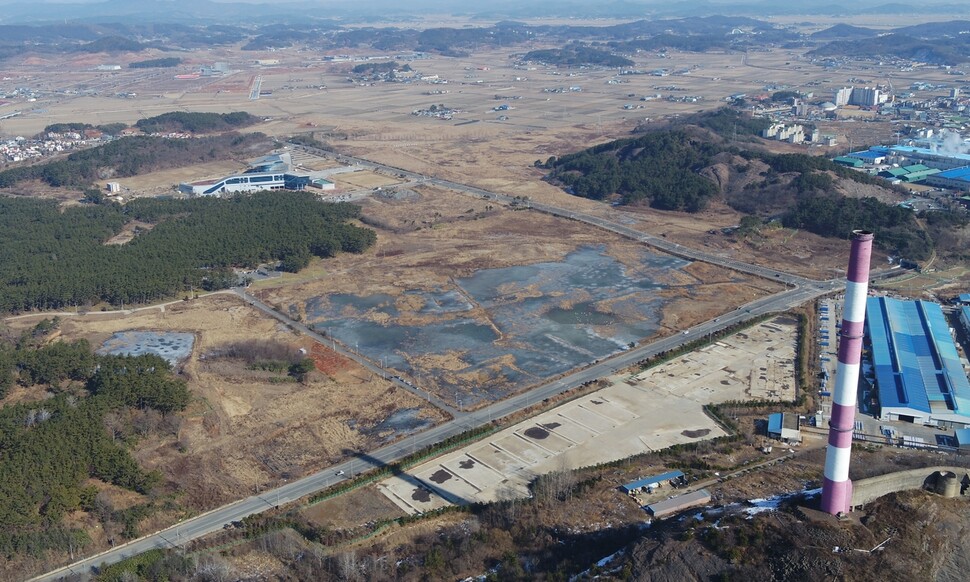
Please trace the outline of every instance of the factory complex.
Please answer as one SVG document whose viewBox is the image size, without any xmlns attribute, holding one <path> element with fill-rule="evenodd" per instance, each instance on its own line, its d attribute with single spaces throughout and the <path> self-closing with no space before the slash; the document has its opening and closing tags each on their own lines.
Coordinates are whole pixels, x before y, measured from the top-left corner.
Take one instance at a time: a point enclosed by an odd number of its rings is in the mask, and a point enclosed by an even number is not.
<svg viewBox="0 0 970 582">
<path fill-rule="evenodd" d="M 869 379 L 875 380 L 881 419 L 936 425 L 940 428 L 970 428 L 970 384 L 948 324 L 940 305 L 924 301 L 903 301 L 885 297 L 871 297 L 867 299 L 866 318 L 867 343 L 870 350 L 873 370 Z"/>
<path fill-rule="evenodd" d="M 866 150 L 849 153 L 834 159 L 837 164 L 879 175 L 894 183 L 923 183 L 932 186 L 964 191 L 970 190 L 970 154 L 942 150 L 932 147 L 900 146 L 876 146 Z"/>
</svg>

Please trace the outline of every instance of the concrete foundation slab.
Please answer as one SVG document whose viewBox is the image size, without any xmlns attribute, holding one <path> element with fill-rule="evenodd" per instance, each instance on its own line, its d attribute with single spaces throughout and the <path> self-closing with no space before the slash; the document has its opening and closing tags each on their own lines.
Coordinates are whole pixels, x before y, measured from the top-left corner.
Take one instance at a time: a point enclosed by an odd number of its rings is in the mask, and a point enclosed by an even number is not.
<svg viewBox="0 0 970 582">
<path fill-rule="evenodd" d="M 472 503 L 476 500 L 480 491 L 467 481 L 441 465 L 435 465 L 426 468 L 417 474 L 418 479 L 429 486 L 434 487 L 441 496 L 453 503 Z"/>
<path fill-rule="evenodd" d="M 553 454 L 549 451 L 534 444 L 528 440 L 513 433 L 502 438 L 493 441 L 497 447 L 506 452 L 523 461 L 526 466 L 534 465 Z"/>
<path fill-rule="evenodd" d="M 585 408 L 580 405 L 569 408 L 565 408 L 558 415 L 592 430 L 599 434 L 604 433 L 616 427 L 619 423 Z"/>
<path fill-rule="evenodd" d="M 497 485 L 505 478 L 503 474 L 494 470 L 487 465 L 468 454 L 464 454 L 456 458 L 453 458 L 441 463 L 441 465 L 456 475 L 468 482 L 479 492 Z"/>
<path fill-rule="evenodd" d="M 614 401 L 598 393 L 597 396 L 583 400 L 579 405 L 596 413 L 611 419 L 617 425 L 629 422 L 640 417 L 637 414 L 619 405 Z"/>
<path fill-rule="evenodd" d="M 794 373 L 795 320 L 780 317 L 769 323 L 755 326 L 708 347 L 632 376 L 615 376 L 608 387 L 496 433 L 484 443 L 476 443 L 415 468 L 413 474 L 439 493 L 430 495 L 410 480 L 380 486 L 382 491 L 408 512 L 425 511 L 445 503 L 444 499 L 460 499 L 464 502 L 487 502 L 502 498 L 528 495 L 528 484 L 535 476 L 559 470 L 591 466 L 678 444 L 705 440 L 726 434 L 702 411 L 702 404 L 752 398 L 793 399 Z"/>
<path fill-rule="evenodd" d="M 426 487 L 411 475 L 401 475 L 392 477 L 379 484 L 378 489 L 396 505 L 409 514 L 414 515 L 447 506 L 450 503 L 434 491 Z"/>
<path fill-rule="evenodd" d="M 584 443 L 600 433 L 598 433 L 558 414 L 554 414 L 544 415 L 538 419 L 544 425 L 548 425 L 559 424 L 553 430 L 558 435 L 573 443 Z"/>
<path fill-rule="evenodd" d="M 519 436 L 527 440 L 531 443 L 553 453 L 560 453 L 577 444 L 560 436 L 556 432 L 564 423 L 549 419 L 542 419 L 546 421 L 514 432 Z"/>
<path fill-rule="evenodd" d="M 525 462 L 497 448 L 491 443 L 487 443 L 483 446 L 477 447 L 469 450 L 467 455 L 487 465 L 493 469 L 505 475 L 513 474 L 528 466 Z"/>
</svg>

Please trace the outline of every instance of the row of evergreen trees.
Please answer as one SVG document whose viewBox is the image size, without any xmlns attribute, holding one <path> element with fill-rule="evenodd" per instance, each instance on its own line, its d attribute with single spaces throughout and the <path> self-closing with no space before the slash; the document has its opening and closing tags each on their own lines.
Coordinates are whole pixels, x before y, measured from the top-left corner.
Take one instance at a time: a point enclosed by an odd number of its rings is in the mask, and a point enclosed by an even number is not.
<svg viewBox="0 0 970 582">
<path fill-rule="evenodd" d="M 0 188 L 10 188 L 28 180 L 40 180 L 53 187 L 86 188 L 106 175 L 126 177 L 159 170 L 231 158 L 238 155 L 243 156 L 255 145 L 267 142 L 266 136 L 256 133 L 247 135 L 229 134 L 188 139 L 175 139 L 147 136 L 137 136 L 118 139 L 96 147 L 72 153 L 64 159 L 31 166 L 23 166 L 0 171 Z"/>
<path fill-rule="evenodd" d="M 17 198 L 0 198 L 0 312 L 63 308 L 107 302 L 114 304 L 147 302 L 174 296 L 189 290 L 226 288 L 237 283 L 232 267 L 253 268 L 262 263 L 281 261 L 284 268 L 295 272 L 308 264 L 312 256 L 329 257 L 341 251 L 361 253 L 377 241 L 374 231 L 348 223 L 361 212 L 356 205 L 327 203 L 306 192 L 263 192 L 226 199 L 204 198 L 185 200 L 137 199 L 125 205 L 86 205 L 61 210 L 54 201 Z M 125 245 L 105 245 L 106 241 L 135 219 L 152 225 Z"/>
</svg>

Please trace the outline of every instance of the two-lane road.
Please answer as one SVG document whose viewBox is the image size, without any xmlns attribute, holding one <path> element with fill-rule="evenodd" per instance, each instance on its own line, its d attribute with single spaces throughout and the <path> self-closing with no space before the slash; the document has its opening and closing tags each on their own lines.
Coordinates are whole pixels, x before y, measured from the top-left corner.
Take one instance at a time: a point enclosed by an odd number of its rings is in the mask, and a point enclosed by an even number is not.
<svg viewBox="0 0 970 582">
<path fill-rule="evenodd" d="M 194 517 L 168 528 L 33 579 L 37 581 L 51 581 L 73 573 L 87 573 L 102 563 L 114 563 L 155 548 L 171 548 L 219 530 L 227 524 L 320 491 L 366 470 L 396 462 L 415 451 L 471 429 L 514 413 L 643 360 L 705 336 L 725 327 L 768 313 L 782 311 L 829 292 L 829 284 L 817 284 L 810 287 L 796 288 L 752 302 L 735 311 L 681 333 L 642 345 L 540 385 L 532 389 L 473 412 L 457 413 L 455 419 L 377 450 L 369 452 L 311 475 Z M 256 306 L 289 325 L 299 325 L 247 295 L 241 289 L 236 291 Z M 346 350 L 343 354 L 371 367 L 372 363 Z M 425 394 L 408 384 L 422 399 Z M 301 326 L 303 332 L 316 335 L 314 331 Z"/>
<path fill-rule="evenodd" d="M 462 412 L 406 381 L 394 379 L 395 383 L 453 415 L 453 420 L 374 451 L 370 451 L 309 476 L 199 515 L 163 530 L 33 579 L 39 581 L 50 581 L 74 573 L 87 573 L 99 564 L 116 562 L 151 549 L 177 546 L 221 529 L 227 524 L 314 493 L 373 467 L 390 464 L 421 448 L 511 414 L 648 358 L 709 335 L 721 329 L 769 313 L 783 311 L 838 289 L 841 280 L 814 281 L 765 267 L 742 262 L 682 246 L 599 217 L 526 201 L 530 209 L 582 222 L 637 240 L 686 259 L 703 261 L 785 283 L 791 287 L 780 293 L 753 301 L 731 312 L 675 335 L 640 345 L 473 412 Z M 348 156 L 341 156 L 293 144 L 292 146 L 349 163 L 452 189 L 470 195 L 508 203 L 522 204 L 523 200 L 470 186 L 442 180 Z M 291 320 L 237 288 L 236 293 L 257 308 L 359 362 L 375 374 L 385 374 L 384 370 L 365 358 L 335 343 L 302 324 Z"/>
</svg>

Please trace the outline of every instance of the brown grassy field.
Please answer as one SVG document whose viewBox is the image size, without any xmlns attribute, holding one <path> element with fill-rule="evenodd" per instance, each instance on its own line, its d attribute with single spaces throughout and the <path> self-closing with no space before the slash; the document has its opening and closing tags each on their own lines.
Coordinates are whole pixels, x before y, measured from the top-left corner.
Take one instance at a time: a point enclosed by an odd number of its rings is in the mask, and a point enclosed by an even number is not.
<svg viewBox="0 0 970 582">
<path fill-rule="evenodd" d="M 415 397 L 306 337 L 300 336 L 231 295 L 219 294 L 170 305 L 163 311 L 149 308 L 127 316 L 94 316 L 64 317 L 59 336 L 65 339 L 87 338 L 96 347 L 116 331 L 143 330 L 192 332 L 197 337 L 192 356 L 185 364 L 180 375 L 186 378 L 194 400 L 175 433 L 154 433 L 138 441 L 134 454 L 147 469 L 160 469 L 171 487 L 183 493 L 185 507 L 197 510 L 209 508 L 335 463 L 350 450 L 366 450 L 382 442 L 385 437 L 370 430 L 397 409 L 421 408 L 420 416 L 438 423 L 444 416 Z M 277 342 L 308 350 L 320 368 L 304 383 L 278 380 L 279 374 L 249 369 L 240 361 L 214 357 L 225 345 L 253 338 Z M 34 318 L 23 318 L 8 323 L 15 330 L 34 325 Z"/>
</svg>

